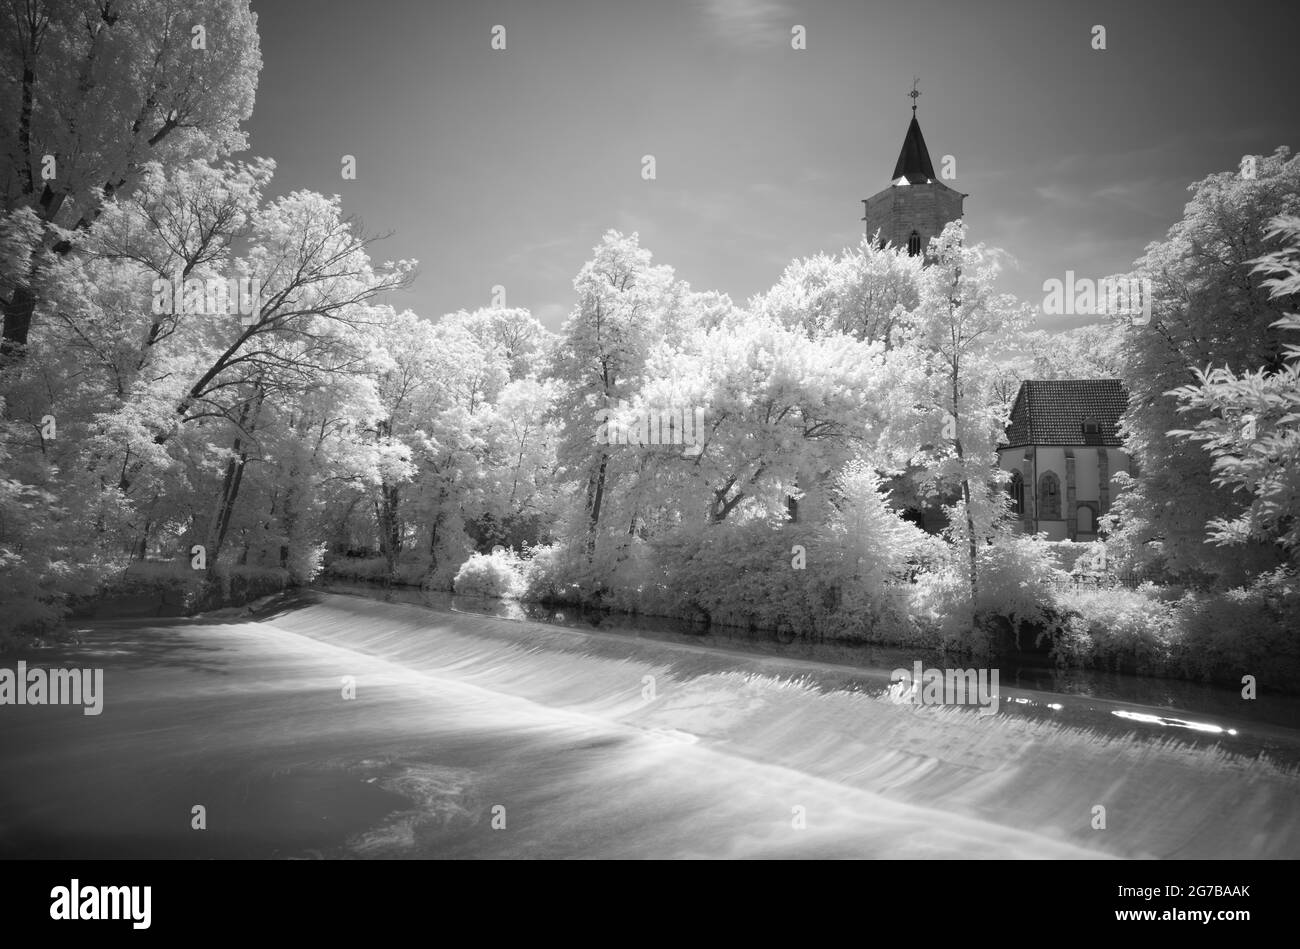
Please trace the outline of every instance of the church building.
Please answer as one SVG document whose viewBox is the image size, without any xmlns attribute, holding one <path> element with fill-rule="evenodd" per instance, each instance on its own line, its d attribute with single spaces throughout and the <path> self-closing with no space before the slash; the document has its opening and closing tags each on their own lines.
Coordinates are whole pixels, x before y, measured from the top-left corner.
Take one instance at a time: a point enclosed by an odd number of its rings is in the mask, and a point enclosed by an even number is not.
<svg viewBox="0 0 1300 949">
<path fill-rule="evenodd" d="M 998 448 L 999 467 L 1011 472 L 1010 492 L 1017 522 L 1026 533 L 1045 533 L 1050 540 L 1095 541 L 1098 537 L 1098 519 L 1108 513 L 1117 488 L 1113 478 L 1120 472 L 1132 473 L 1132 462 L 1118 434 L 1119 425 L 1128 403 L 1128 391 L 1119 379 L 1046 381 L 1025 380 L 1014 402 L 1004 444 Z M 913 88 L 913 114 L 889 186 L 863 201 L 867 237 L 879 234 L 880 245 L 905 246 L 912 256 L 924 253 L 931 238 L 938 236 L 949 222 L 963 218 L 965 195 L 938 181 L 916 115 L 916 98 L 921 94 Z M 906 516 L 932 533 L 942 529 L 947 521 L 935 500 L 898 496 Z"/>
<path fill-rule="evenodd" d="M 929 153 L 916 116 L 916 99 L 921 93 L 914 88 L 911 94 L 913 115 L 888 187 L 863 200 L 866 237 L 880 234 L 880 247 L 889 244 L 907 248 L 909 254 L 915 256 L 924 252 L 931 238 L 939 235 L 948 223 L 962 218 L 964 197 L 968 197 L 937 180 Z"/>
<path fill-rule="evenodd" d="M 999 467 L 1012 472 L 1009 489 L 1014 512 L 1024 533 L 1045 533 L 1049 540 L 1093 541 L 1098 539 L 1097 519 L 1109 512 L 1117 487 L 1113 479 L 1118 472 L 1132 473 L 1131 460 L 1119 436 L 1118 426 L 1128 404 L 1128 393 L 1122 381 L 1116 379 L 1023 381 L 1013 405 L 1005 445 L 998 448 Z"/>
</svg>

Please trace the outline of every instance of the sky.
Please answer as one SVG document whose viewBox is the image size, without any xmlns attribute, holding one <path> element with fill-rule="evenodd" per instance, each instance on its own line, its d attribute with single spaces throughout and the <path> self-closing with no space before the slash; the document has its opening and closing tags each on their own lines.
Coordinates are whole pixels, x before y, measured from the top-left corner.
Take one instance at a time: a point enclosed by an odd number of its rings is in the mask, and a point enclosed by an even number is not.
<svg viewBox="0 0 1300 949">
<path fill-rule="evenodd" d="M 495 285 L 505 288 L 505 305 L 527 307 L 550 329 L 558 329 L 575 301 L 571 282 L 606 230 L 637 231 L 642 245 L 697 290 L 724 290 L 739 304 L 774 284 L 789 261 L 854 245 L 862 238 L 862 199 L 887 186 L 911 115 L 913 79 L 919 77 L 918 117 L 936 168 L 951 155 L 970 239 L 1007 253 L 1001 288 L 1039 306 L 1044 280 L 1121 273 L 1181 217 L 1192 181 L 1240 166 L 1241 156 L 1300 146 L 1300 103 L 1294 76 L 1296 0 L 977 0 L 937 2 L 735 0 L 254 0 L 264 64 L 249 132 L 251 154 L 277 160 L 275 194 L 305 188 L 336 195 L 378 241 L 374 260 L 419 259 L 415 285 L 387 301 L 429 317 L 491 305 Z M 1088 321 L 1078 317 L 1040 317 L 1042 329 L 1056 330 Z M 343 155 L 356 158 L 356 180 L 342 178 Z M 794 26 L 805 28 L 806 49 L 791 48 Z M 655 179 L 641 176 L 647 154 L 655 157 Z M 504 27 L 505 49 L 492 49 L 496 26 Z M 1097 25 L 1104 26 L 1106 49 L 1093 49 Z"/>
</svg>

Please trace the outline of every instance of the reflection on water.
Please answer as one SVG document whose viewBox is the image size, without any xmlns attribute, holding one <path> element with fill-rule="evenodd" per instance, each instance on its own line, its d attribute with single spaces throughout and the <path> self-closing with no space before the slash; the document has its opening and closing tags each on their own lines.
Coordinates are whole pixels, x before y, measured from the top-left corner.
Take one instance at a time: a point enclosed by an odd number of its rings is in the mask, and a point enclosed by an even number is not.
<svg viewBox="0 0 1300 949">
<path fill-rule="evenodd" d="M 1114 710 L 1112 715 L 1134 721 L 1157 725 L 1190 729 L 1194 731 L 1216 734 L 1238 735 L 1237 729 L 1226 728 L 1206 722 L 1195 722 L 1126 710 Z"/>
</svg>

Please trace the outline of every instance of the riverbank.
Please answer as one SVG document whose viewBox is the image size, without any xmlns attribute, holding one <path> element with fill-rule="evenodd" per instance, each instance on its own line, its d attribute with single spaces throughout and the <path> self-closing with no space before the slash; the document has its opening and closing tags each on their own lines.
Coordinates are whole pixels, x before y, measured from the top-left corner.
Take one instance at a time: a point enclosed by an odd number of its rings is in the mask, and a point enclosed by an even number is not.
<svg viewBox="0 0 1300 949">
<path fill-rule="evenodd" d="M 672 571 L 644 549 L 605 580 L 595 562 L 562 546 L 526 550 L 522 555 L 503 548 L 471 555 L 453 575 L 443 576 L 433 587 L 600 615 L 638 616 L 657 622 L 771 635 L 782 641 L 839 641 L 851 645 L 892 646 L 937 653 L 962 662 L 1038 665 L 1205 682 L 1244 691 L 1300 694 L 1300 589 L 1295 576 L 1282 568 L 1236 588 L 1187 587 L 1145 580 L 1128 587 L 1111 574 L 1063 572 L 1055 545 L 1021 536 L 994 556 L 980 583 L 976 609 L 971 606 L 969 580 L 951 565 L 869 583 L 799 568 L 797 555 L 791 567 L 779 547 L 791 541 L 760 529 L 748 530 L 726 550 L 691 558 L 688 570 L 674 554 Z M 327 559 L 324 579 L 431 586 L 426 560 L 414 553 L 394 564 L 372 556 Z"/>
</svg>

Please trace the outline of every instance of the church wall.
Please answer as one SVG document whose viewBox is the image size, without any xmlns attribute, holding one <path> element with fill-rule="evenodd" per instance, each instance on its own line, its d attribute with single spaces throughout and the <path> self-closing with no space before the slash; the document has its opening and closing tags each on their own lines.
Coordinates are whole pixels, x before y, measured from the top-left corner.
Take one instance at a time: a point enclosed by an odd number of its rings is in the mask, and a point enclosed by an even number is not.
<svg viewBox="0 0 1300 949">
<path fill-rule="evenodd" d="M 1091 504 L 1100 516 L 1106 514 L 1120 490 L 1114 475 L 1130 470 L 1129 455 L 1120 448 L 1107 448 L 1109 498 L 1102 504 L 1100 479 L 1101 465 L 1099 450 L 1093 446 L 1073 446 L 1074 472 L 1074 506 L 1086 502 Z M 1037 450 L 1037 478 L 1052 470 L 1060 480 L 1062 517 L 1059 521 L 1039 518 L 1037 528 L 1051 540 L 1070 539 L 1072 515 L 1067 499 L 1067 468 L 1065 448 L 1039 446 Z M 1038 513 L 1037 480 L 1033 473 L 1033 448 L 999 448 L 998 463 L 1003 470 L 1020 470 L 1026 486 L 1027 529 L 1033 530 L 1033 519 Z M 1028 464 L 1024 459 L 1027 450 L 1032 458 Z"/>
<path fill-rule="evenodd" d="M 1115 479 L 1115 475 L 1121 472 L 1126 473 L 1131 473 L 1130 459 L 1128 453 L 1118 448 L 1107 448 L 1109 467 L 1109 496 L 1112 506 L 1119 492 L 1119 486 Z"/>
<path fill-rule="evenodd" d="M 1065 451 L 1063 447 L 1037 447 L 1037 478 L 1041 478 L 1049 470 L 1054 472 L 1060 481 L 1063 498 L 1066 484 L 1066 474 Z"/>
<path fill-rule="evenodd" d="M 1038 507 L 1038 531 L 1046 534 L 1049 540 L 1060 540 L 1069 539 L 1068 522 L 1064 519 L 1066 502 L 1067 480 L 1066 456 L 1063 448 L 1055 447 L 1038 447 L 1037 452 L 1037 468 L 1034 486 L 1036 505 L 1042 505 L 1037 495 L 1039 483 L 1043 475 L 1050 471 L 1054 472 L 1059 480 L 1062 511 L 1059 519 L 1047 519 L 1043 517 L 1043 511 Z"/>
<path fill-rule="evenodd" d="M 1098 502 L 1100 498 L 1099 465 L 1099 460 L 1096 448 L 1092 447 L 1074 447 L 1075 461 L 1076 501 Z"/>
</svg>

